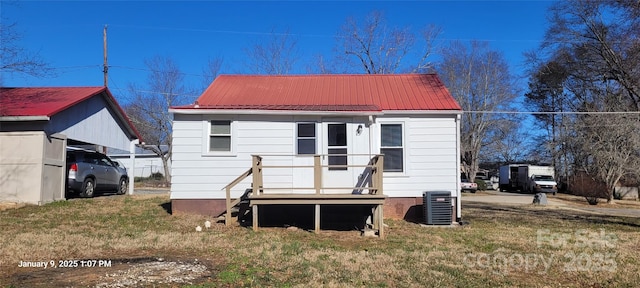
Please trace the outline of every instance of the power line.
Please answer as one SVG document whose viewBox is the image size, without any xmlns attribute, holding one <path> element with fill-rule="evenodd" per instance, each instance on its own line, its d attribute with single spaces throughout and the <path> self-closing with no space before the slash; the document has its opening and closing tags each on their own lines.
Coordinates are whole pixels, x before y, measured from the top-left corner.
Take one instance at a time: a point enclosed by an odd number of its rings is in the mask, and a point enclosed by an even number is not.
<svg viewBox="0 0 640 288">
<path fill-rule="evenodd" d="M 548 111 L 464 111 L 463 109 L 463 113 L 489 114 L 517 114 L 540 115 L 623 115 L 625 114 L 640 115 L 640 111 L 564 111 L 560 112 Z"/>
<path fill-rule="evenodd" d="M 172 95 L 177 96 L 196 97 L 198 97 L 201 95 L 196 95 L 190 94 L 192 95 L 187 94 L 177 93 L 173 93 L 157 91 L 146 90 L 134 89 L 111 88 L 110 88 L 108 89 L 112 90 L 128 92 L 136 92 L 150 94 Z"/>
<path fill-rule="evenodd" d="M 152 29 L 163 30 L 186 31 L 215 33 L 230 34 L 253 35 L 266 36 L 291 36 L 312 37 L 333 38 L 337 35 L 313 34 L 301 34 L 293 33 L 271 32 L 244 31 L 232 30 L 217 30 L 207 29 L 185 28 L 170 27 L 150 26 L 126 25 L 117 25 L 109 24 L 112 26 L 127 28 Z"/>
<path fill-rule="evenodd" d="M 328 35 L 330 34 L 318 34 L 296 33 L 272 32 L 247 31 L 233 30 L 225 30 L 207 29 L 191 28 L 152 26 L 128 25 L 113 24 L 109 24 L 112 26 L 126 28 L 148 29 L 161 30 L 185 31 L 214 33 L 227 34 L 251 35 L 266 36 L 290 36 L 303 37 L 326 38 L 348 38 L 351 36 L 342 36 L 338 34 Z M 577 40 L 557 40 L 535 39 L 488 39 L 466 38 L 444 38 L 436 37 L 436 40 L 447 41 L 460 41 L 469 42 L 473 41 L 486 42 L 517 42 L 540 43 L 555 43 L 576 44 L 583 43 L 583 41 Z M 627 43 L 633 43 L 630 41 L 614 41 L 610 43 L 618 44 Z"/>
<path fill-rule="evenodd" d="M 159 72 L 161 73 L 165 71 L 160 70 L 154 70 L 150 69 L 133 67 L 118 65 L 110 65 L 109 68 L 118 68 L 130 70 L 146 71 L 153 72 Z M 176 74 L 179 74 L 187 76 L 192 76 L 205 77 L 205 75 L 200 74 L 196 74 L 180 72 Z"/>
</svg>

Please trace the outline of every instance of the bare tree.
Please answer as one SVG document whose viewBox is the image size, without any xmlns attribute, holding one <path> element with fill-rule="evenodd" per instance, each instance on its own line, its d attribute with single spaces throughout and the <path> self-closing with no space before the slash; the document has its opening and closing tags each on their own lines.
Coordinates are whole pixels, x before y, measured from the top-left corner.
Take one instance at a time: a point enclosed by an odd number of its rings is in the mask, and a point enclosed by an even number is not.
<svg viewBox="0 0 640 288">
<path fill-rule="evenodd" d="M 567 94 L 566 82 L 569 76 L 569 72 L 564 64 L 568 56 L 563 53 L 557 53 L 552 60 L 546 62 L 539 60 L 537 56 L 533 51 L 527 54 L 528 62 L 532 66 L 529 84 L 529 90 L 525 95 L 525 104 L 533 110 L 543 112 L 534 115 L 535 119 L 534 125 L 546 131 L 546 135 L 540 138 L 537 146 L 548 151 L 542 154 L 550 154 L 551 163 L 554 167 L 557 176 L 562 176 L 561 181 L 566 182 L 568 175 L 569 166 L 567 154 L 567 142 L 572 140 L 568 137 L 571 133 L 567 124 L 571 122 L 571 117 L 562 113 L 563 112 L 572 111 L 572 102 Z M 545 112 L 561 112 L 559 113 L 543 113 Z"/>
<path fill-rule="evenodd" d="M 561 109 L 585 113 L 562 119 L 560 129 L 565 135 L 555 135 L 563 144 L 563 157 L 566 162 L 570 161 L 574 170 L 579 170 L 604 183 L 608 190 L 604 193 L 609 201 L 613 201 L 613 188 L 622 176 L 637 176 L 640 143 L 635 135 L 639 135 L 637 114 L 640 109 L 640 19 L 640 4 L 631 0 L 609 0 L 601 1 L 579 0 L 568 0 L 555 3 L 550 10 L 550 27 L 547 31 L 542 51 L 551 57 L 533 73 L 530 95 L 536 98 L 538 109 L 557 111 Z M 557 125 L 555 117 L 548 117 L 552 125 Z"/>
<path fill-rule="evenodd" d="M 607 191 L 591 191 L 594 192 L 601 192 L 595 195 L 604 194 L 607 198 L 607 202 L 612 202 L 614 198 L 614 190 L 620 179 L 626 176 L 634 177 L 638 175 L 640 167 L 640 114 L 593 114 L 580 117 L 575 128 L 579 130 L 577 139 L 581 142 L 575 144 L 581 145 L 582 157 L 580 168 L 588 174 L 603 182 Z"/>
<path fill-rule="evenodd" d="M 170 183 L 171 179 L 170 160 L 172 156 L 172 117 L 168 110 L 172 106 L 185 104 L 193 101 L 192 96 L 186 96 L 190 93 L 183 85 L 184 74 L 182 74 L 177 64 L 169 57 L 156 56 L 145 60 L 145 65 L 150 72 L 147 78 L 147 84 L 144 88 L 129 84 L 129 90 L 132 97 L 130 103 L 125 106 L 125 110 L 145 142 L 140 147 L 151 151 L 162 159 L 164 170 L 165 180 Z"/>
<path fill-rule="evenodd" d="M 333 61 L 326 59 L 326 57 L 320 54 L 317 54 L 307 67 L 307 72 L 313 74 L 332 74 L 336 73 L 335 67 L 338 66 L 334 59 Z"/>
<path fill-rule="evenodd" d="M 216 57 L 214 58 L 209 58 L 206 66 L 202 70 L 203 77 L 202 88 L 203 92 L 215 79 L 221 71 L 224 60 L 222 57 Z"/>
<path fill-rule="evenodd" d="M 524 162 L 528 155 L 532 154 L 531 146 L 528 140 L 531 136 L 522 125 L 518 124 L 523 121 L 522 117 L 513 117 L 513 119 L 509 118 L 503 119 L 497 119 L 492 129 L 487 132 L 487 136 L 486 145 L 479 156 L 479 160 L 483 162 L 506 163 Z"/>
<path fill-rule="evenodd" d="M 250 48 L 245 50 L 248 62 L 247 65 L 250 71 L 258 74 L 279 75 L 290 74 L 299 58 L 299 52 L 296 46 L 298 41 L 290 34 L 288 30 L 283 33 L 278 33 L 272 30 L 267 41 L 254 43 Z"/>
<path fill-rule="evenodd" d="M 39 54 L 29 50 L 20 45 L 21 36 L 17 29 L 17 23 L 12 23 L 6 24 L 6 19 L 2 19 L 0 22 L 0 37 L 1 41 L 0 48 L 0 73 L 19 73 L 37 77 L 51 76 L 52 70 L 49 66 L 39 55 Z"/>
<path fill-rule="evenodd" d="M 487 145 L 491 130 L 497 128 L 498 124 L 506 120 L 497 114 L 487 113 L 495 110 L 508 109 L 516 95 L 514 77 L 510 74 L 508 65 L 502 54 L 489 48 L 488 43 L 472 42 L 468 45 L 458 42 L 453 42 L 442 51 L 442 61 L 436 68 L 449 90 L 465 112 L 462 117 L 461 130 L 461 159 L 463 167 L 470 179 L 474 179 L 479 166 L 479 155 L 482 149 Z"/>
<path fill-rule="evenodd" d="M 636 0 L 616 0 L 595 1 L 589 0 L 568 0 L 558 2 L 551 8 L 550 27 L 545 35 L 546 40 L 544 48 L 550 48 L 556 51 L 570 50 L 577 55 L 576 59 L 581 61 L 581 65 L 586 66 L 590 69 L 589 78 L 596 76 L 600 80 L 612 80 L 616 82 L 633 105 L 635 111 L 640 111 L 640 43 L 639 39 L 640 33 L 640 6 Z M 581 80 L 592 81 L 584 77 Z"/>
<path fill-rule="evenodd" d="M 431 68 L 429 57 L 433 51 L 434 41 L 441 32 L 440 28 L 433 25 L 425 27 L 420 35 L 416 36 L 408 27 L 394 28 L 388 26 L 382 12 L 374 11 L 361 20 L 349 17 L 342 26 L 337 36 L 337 57 L 338 61 L 347 65 L 347 69 L 356 69 L 368 74 L 388 74 L 397 73 L 401 70 L 416 72 L 427 70 Z M 405 57 L 412 53 L 417 53 L 416 58 L 419 62 L 405 63 Z"/>
</svg>

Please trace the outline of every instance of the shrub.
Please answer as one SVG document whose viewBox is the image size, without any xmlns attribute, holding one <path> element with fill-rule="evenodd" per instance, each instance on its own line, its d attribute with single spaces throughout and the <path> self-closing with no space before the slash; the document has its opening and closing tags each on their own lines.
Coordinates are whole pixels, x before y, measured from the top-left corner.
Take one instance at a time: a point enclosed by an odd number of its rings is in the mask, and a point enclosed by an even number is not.
<svg viewBox="0 0 640 288">
<path fill-rule="evenodd" d="M 581 172 L 569 178 L 569 189 L 572 194 L 578 196 L 583 196 L 587 201 L 590 205 L 597 205 L 599 202 L 599 198 L 604 199 L 608 199 L 607 188 L 605 184 L 601 181 L 596 180 L 595 178 L 589 175 L 584 172 Z"/>
<path fill-rule="evenodd" d="M 164 175 L 163 174 L 159 172 L 154 172 L 156 173 L 152 173 L 149 177 L 150 180 L 162 180 L 164 179 Z"/>
<path fill-rule="evenodd" d="M 479 179 L 475 179 L 475 182 L 477 185 L 478 190 L 487 190 L 486 182 L 483 180 Z"/>
</svg>

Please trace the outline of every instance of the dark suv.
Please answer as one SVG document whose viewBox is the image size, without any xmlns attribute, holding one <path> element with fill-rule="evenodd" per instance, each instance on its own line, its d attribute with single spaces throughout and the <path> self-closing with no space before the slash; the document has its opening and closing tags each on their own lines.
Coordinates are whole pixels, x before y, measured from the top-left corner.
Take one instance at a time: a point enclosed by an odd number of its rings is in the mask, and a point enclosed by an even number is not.
<svg viewBox="0 0 640 288">
<path fill-rule="evenodd" d="M 121 164 L 98 152 L 87 150 L 71 148 L 67 148 L 67 187 L 70 192 L 77 193 L 82 197 L 93 197 L 96 191 L 116 191 L 117 194 L 125 194 L 128 189 L 128 184 L 129 178 L 126 169 Z"/>
</svg>

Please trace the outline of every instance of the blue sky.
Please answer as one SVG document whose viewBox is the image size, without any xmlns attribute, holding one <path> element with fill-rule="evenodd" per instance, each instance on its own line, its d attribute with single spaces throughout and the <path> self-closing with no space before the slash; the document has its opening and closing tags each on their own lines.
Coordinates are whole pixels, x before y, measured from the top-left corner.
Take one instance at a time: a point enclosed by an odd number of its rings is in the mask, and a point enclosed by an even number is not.
<svg viewBox="0 0 640 288">
<path fill-rule="evenodd" d="M 109 87 L 116 96 L 127 87 L 128 83 L 136 83 L 143 86 L 147 75 L 143 61 L 156 55 L 171 56 L 184 72 L 187 86 L 200 87 L 202 70 L 209 58 L 224 57 L 223 73 L 248 73 L 244 65 L 244 51 L 253 43 L 266 40 L 270 31 L 283 32 L 287 30 L 296 36 L 301 56 L 295 73 L 306 73 L 306 65 L 316 53 L 329 56 L 335 44 L 335 34 L 348 16 L 359 18 L 374 10 L 383 11 L 390 26 L 409 26 L 416 30 L 429 24 L 439 25 L 444 29 L 439 41 L 458 40 L 488 40 L 492 48 L 503 51 L 514 72 L 522 73 L 524 59 L 522 52 L 538 47 L 547 26 L 545 15 L 551 1 L 514 1 L 314 1 L 259 1 L 198 1 L 192 2 L 146 1 L 135 2 L 123 1 L 23 1 L 11 6 L 2 1 L 1 10 L 3 21 L 16 22 L 23 37 L 21 44 L 31 50 L 36 51 L 57 70 L 57 78 L 34 78 L 16 74 L 3 74 L 3 86 L 99 86 L 103 84 L 102 66 L 103 56 L 102 35 L 104 25 L 108 25 Z"/>
</svg>

